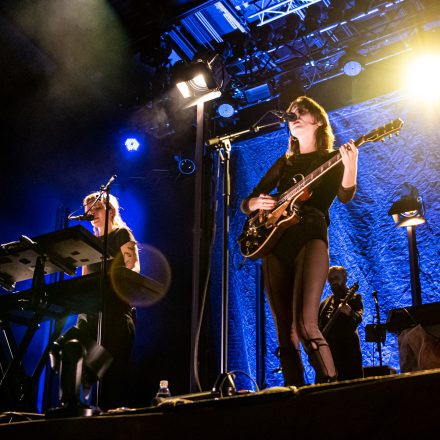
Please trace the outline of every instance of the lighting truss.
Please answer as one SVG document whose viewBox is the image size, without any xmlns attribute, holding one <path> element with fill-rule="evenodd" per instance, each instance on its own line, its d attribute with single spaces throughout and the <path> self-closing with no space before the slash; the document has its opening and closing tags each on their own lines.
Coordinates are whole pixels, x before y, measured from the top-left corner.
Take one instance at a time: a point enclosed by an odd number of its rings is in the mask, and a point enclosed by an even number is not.
<svg viewBox="0 0 440 440">
<path fill-rule="evenodd" d="M 302 10 L 314 4 L 322 2 L 327 6 L 329 5 L 328 0 L 290 0 L 279 2 L 278 3 L 272 0 L 268 1 L 265 8 L 263 0 L 261 10 L 249 16 L 248 19 L 258 17 L 259 20 L 258 27 L 281 18 L 292 13 L 297 13 L 303 20 L 305 16 Z"/>
</svg>

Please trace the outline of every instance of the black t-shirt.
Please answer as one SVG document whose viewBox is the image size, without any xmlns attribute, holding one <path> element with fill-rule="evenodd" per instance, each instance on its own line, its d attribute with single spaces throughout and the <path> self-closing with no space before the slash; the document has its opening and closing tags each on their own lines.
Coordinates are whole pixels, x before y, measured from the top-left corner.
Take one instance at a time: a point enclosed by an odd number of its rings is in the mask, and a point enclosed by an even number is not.
<svg viewBox="0 0 440 440">
<path fill-rule="evenodd" d="M 346 189 L 342 188 L 341 183 L 344 170 L 344 165 L 340 162 L 311 184 L 312 194 L 310 198 L 302 204 L 301 211 L 302 220 L 285 231 L 283 235 L 272 250 L 274 254 L 288 265 L 292 264 L 296 256 L 305 243 L 313 239 L 320 239 L 328 243 L 327 227 L 330 223 L 329 210 L 337 194 L 341 202 L 346 203 L 353 198 L 356 187 Z M 292 178 L 298 175 L 306 176 L 339 152 L 334 151 L 329 153 L 316 152 L 294 155 L 288 158 L 284 155 L 277 159 L 250 194 L 242 203 L 242 210 L 246 212 L 249 199 L 264 194 L 271 194 L 275 189 L 279 195 L 294 185 Z"/>
<path fill-rule="evenodd" d="M 129 229 L 122 227 L 124 228 L 117 228 L 112 230 L 108 235 L 107 246 L 108 244 L 108 255 L 114 258 L 109 261 L 109 267 L 121 267 L 125 266 L 122 253 L 120 249 L 123 244 L 130 242 L 135 242 L 135 239 L 132 233 Z M 101 269 L 101 263 L 95 263 L 87 266 L 87 273 L 99 272 Z M 103 243 L 104 238 L 103 236 L 97 238 Z"/>
</svg>

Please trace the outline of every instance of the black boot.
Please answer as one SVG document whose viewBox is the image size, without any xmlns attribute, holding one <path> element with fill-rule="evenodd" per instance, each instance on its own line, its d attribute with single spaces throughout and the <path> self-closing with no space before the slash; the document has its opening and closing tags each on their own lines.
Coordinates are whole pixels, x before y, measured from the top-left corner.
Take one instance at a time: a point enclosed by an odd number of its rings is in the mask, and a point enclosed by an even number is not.
<svg viewBox="0 0 440 440">
<path fill-rule="evenodd" d="M 327 343 L 315 340 L 311 340 L 306 349 L 308 356 L 309 361 L 315 371 L 316 376 L 315 379 L 315 383 L 328 383 L 337 381 L 337 374 L 336 369 L 334 375 L 330 375 L 329 368 L 334 367 L 330 349 Z"/>
</svg>

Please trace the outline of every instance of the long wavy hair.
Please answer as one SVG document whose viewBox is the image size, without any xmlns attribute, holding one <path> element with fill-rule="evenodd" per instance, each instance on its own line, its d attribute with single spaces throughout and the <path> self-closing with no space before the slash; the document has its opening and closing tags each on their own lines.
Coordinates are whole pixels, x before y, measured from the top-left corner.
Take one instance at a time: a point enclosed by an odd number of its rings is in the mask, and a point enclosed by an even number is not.
<svg viewBox="0 0 440 440">
<path fill-rule="evenodd" d="M 306 96 L 300 96 L 290 103 L 289 107 L 287 108 L 287 112 L 291 111 L 293 107 L 303 108 L 310 112 L 317 122 L 323 123 L 317 128 L 316 135 L 317 150 L 321 153 L 325 153 L 333 151 L 334 140 L 335 138 L 326 112 L 323 107 L 311 98 Z M 288 157 L 292 155 L 296 155 L 300 153 L 298 139 L 290 134 L 288 144 L 286 155 Z"/>
<path fill-rule="evenodd" d="M 120 206 L 118 201 L 116 197 L 111 194 L 109 196 L 109 204 L 111 210 L 109 214 L 109 218 L 114 228 L 119 228 L 123 227 L 129 229 L 126 223 L 122 219 L 120 213 Z M 83 206 L 87 208 L 87 205 L 92 203 L 99 197 L 100 193 L 99 192 L 95 192 L 86 196 L 83 201 Z M 106 198 L 107 198 L 106 194 L 103 194 L 100 201 L 96 203 L 102 203 L 105 208 L 106 202 Z M 97 236 L 98 232 L 97 228 L 94 228 L 94 232 Z"/>
</svg>

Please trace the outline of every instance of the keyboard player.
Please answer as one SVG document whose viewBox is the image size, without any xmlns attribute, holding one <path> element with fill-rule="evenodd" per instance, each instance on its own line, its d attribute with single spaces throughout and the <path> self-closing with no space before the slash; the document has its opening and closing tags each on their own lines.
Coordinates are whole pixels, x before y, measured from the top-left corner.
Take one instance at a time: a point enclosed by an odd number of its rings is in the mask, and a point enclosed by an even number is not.
<svg viewBox="0 0 440 440">
<path fill-rule="evenodd" d="M 104 410 L 115 408 L 126 405 L 124 401 L 124 390 L 126 389 L 127 373 L 135 336 L 135 309 L 124 300 L 121 292 L 117 292 L 109 285 L 105 292 L 104 301 L 102 327 L 102 345 L 113 355 L 113 361 L 100 383 L 99 407 Z M 139 273 L 140 269 L 138 251 L 135 238 L 131 230 L 122 219 L 119 210 L 119 203 L 113 195 L 109 195 L 109 213 L 107 243 L 109 251 L 114 249 L 113 259 L 109 264 L 109 273 L 117 267 L 123 266 Z M 84 206 L 87 213 L 93 215 L 92 223 L 95 235 L 103 240 L 105 227 L 106 202 L 105 193 L 98 202 L 99 193 L 91 193 L 84 198 Z M 77 326 L 88 333 L 90 337 L 97 339 L 98 319 L 98 314 L 79 314 L 77 322 Z M 100 271 L 101 267 L 100 263 L 83 266 L 83 275 Z"/>
</svg>

